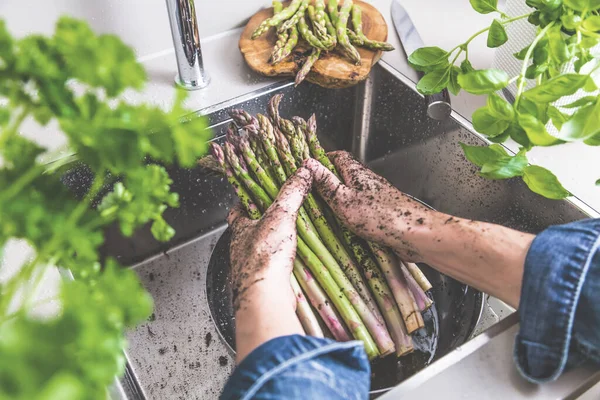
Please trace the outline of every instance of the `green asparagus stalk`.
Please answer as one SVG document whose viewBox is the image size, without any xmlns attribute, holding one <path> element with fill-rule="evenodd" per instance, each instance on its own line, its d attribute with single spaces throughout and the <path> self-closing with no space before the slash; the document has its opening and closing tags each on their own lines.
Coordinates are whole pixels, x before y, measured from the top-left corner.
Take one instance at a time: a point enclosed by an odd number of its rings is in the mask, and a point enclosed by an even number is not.
<svg viewBox="0 0 600 400">
<path fill-rule="evenodd" d="M 299 287 L 306 287 L 305 291 L 313 304 L 320 305 L 318 309 L 326 324 L 339 340 L 350 340 L 348 335 L 336 314 L 331 310 L 331 306 L 323 292 L 308 271 L 304 271 L 304 266 L 297 257 L 294 262 L 295 269 L 297 264 L 303 273 L 291 276 L 291 285 L 297 299 L 297 315 L 306 333 L 312 336 L 320 337 L 324 336 L 317 319 Z M 220 146 L 215 143 L 211 143 L 212 152 L 220 167 L 220 170 L 224 172 L 229 182 L 233 187 L 244 208 L 251 219 L 257 220 L 261 218 L 261 213 L 252 201 L 250 196 L 243 186 L 234 175 L 230 167 L 226 166 L 224 152 Z"/>
<path fill-rule="evenodd" d="M 381 51 L 392 51 L 396 49 L 390 44 L 386 42 L 375 41 L 369 39 L 365 36 L 360 37 L 354 32 L 350 29 L 347 30 L 349 40 L 350 38 L 351 43 L 357 46 L 367 48 L 372 50 Z"/>
<path fill-rule="evenodd" d="M 400 263 L 400 268 L 403 275 L 407 283 L 409 288 L 415 299 L 417 305 L 420 311 L 422 312 L 428 309 L 433 303 L 433 302 L 427 295 L 419 285 L 403 263 Z"/>
<path fill-rule="evenodd" d="M 318 232 L 324 243 L 333 255 L 354 288 L 362 298 L 363 301 L 374 315 L 378 321 L 383 322 L 383 319 L 367 286 L 364 281 L 358 268 L 354 261 L 347 251 L 344 245 L 332 229 L 327 220 L 322 210 L 322 207 L 313 195 L 309 193 L 305 201 L 305 207 Z M 277 147 L 280 157 L 290 174 L 294 173 L 296 169 L 295 164 L 292 159 L 292 155 L 289 144 L 285 137 L 280 133 L 277 137 Z"/>
<path fill-rule="evenodd" d="M 282 2 L 277 0 L 273 0 L 272 2 L 272 6 L 274 11 L 274 15 L 279 13 L 283 10 L 283 6 Z"/>
<path fill-rule="evenodd" d="M 289 38 L 290 30 L 286 30 L 278 34 L 278 38 L 272 52 L 271 59 L 272 60 L 274 55 L 276 55 L 287 43 Z"/>
<path fill-rule="evenodd" d="M 259 26 L 253 33 L 251 38 L 254 40 L 269 30 L 270 27 L 280 26 L 279 25 L 293 17 L 300 7 L 305 0 L 292 0 L 289 6 L 278 13 L 262 22 Z"/>
<path fill-rule="evenodd" d="M 327 13 L 323 13 L 323 17 L 325 21 L 325 26 L 327 30 L 328 34 L 332 39 L 334 44 L 334 47 L 337 43 L 337 35 L 335 27 Z"/>
<path fill-rule="evenodd" d="M 322 16 L 318 16 L 315 8 L 312 4 L 307 7 L 307 13 L 312 24 L 313 30 L 316 36 L 321 40 L 327 37 L 327 32 Z"/>
<path fill-rule="evenodd" d="M 388 249 L 378 244 L 370 242 L 369 246 L 372 252 L 380 266 L 388 283 L 401 314 L 407 331 L 410 334 L 424 326 L 423 318 L 414 298 L 400 269 L 399 263 L 395 255 Z"/>
<path fill-rule="evenodd" d="M 293 26 L 289 31 L 289 37 L 285 45 L 281 48 L 276 51 L 274 51 L 271 57 L 271 63 L 276 64 L 280 62 L 291 54 L 293 50 L 296 46 L 298 44 L 299 36 L 298 30 L 296 26 Z"/>
<path fill-rule="evenodd" d="M 338 2 L 337 0 L 329 0 L 328 3 L 328 11 L 330 19 L 333 24 L 333 25 L 337 25 L 338 19 L 339 19 Z"/>
<path fill-rule="evenodd" d="M 306 213 L 305 207 L 301 207 L 297 227 L 300 236 L 326 267 L 336 283 L 353 306 L 364 323 L 381 354 L 385 355 L 394 351 L 394 344 L 384 326 L 363 300 L 328 249 L 321 240 L 331 240 L 336 237 L 331 230 L 328 231 L 330 235 L 323 239 L 317 234 L 316 224 L 326 224 L 326 219 L 316 219 L 315 226 Z M 278 183 L 283 184 L 288 178 L 282 166 L 274 144 L 275 134 L 269 121 L 264 115 L 257 115 L 258 120 L 263 124 L 269 124 L 256 132 L 261 135 L 261 141 L 272 165 L 277 165 L 281 171 L 275 175 L 283 174 Z M 255 162 L 249 148 L 241 141 L 242 151 L 252 169 Z M 272 182 L 260 183 L 272 197 L 276 196 L 278 191 Z M 314 206 L 312 195 L 307 197 L 306 207 Z M 291 163 L 285 166 L 293 173 L 296 169 L 292 159 Z"/>
<path fill-rule="evenodd" d="M 306 334 L 310 336 L 323 338 L 324 334 L 317 318 L 313 312 L 310 305 L 305 296 L 295 276 L 292 273 L 290 281 L 296 300 L 296 313 L 301 324 Z"/>
<path fill-rule="evenodd" d="M 308 213 L 325 245 L 342 268 L 343 273 L 339 274 L 337 270 L 331 274 L 342 289 L 355 308 L 369 330 L 382 353 L 386 354 L 392 346 L 393 342 L 383 323 L 383 319 L 368 288 L 364 282 L 358 268 L 335 233 L 331 228 L 321 210 L 320 206 L 313 195 L 309 193 L 306 198 L 304 206 Z M 277 148 L 282 164 L 290 176 L 297 170 L 293 159 L 288 142 L 281 132 L 277 130 L 276 137 Z"/>
<path fill-rule="evenodd" d="M 312 47 L 327 51 L 329 48 L 318 39 L 310 29 L 308 25 L 304 16 L 301 16 L 298 22 L 298 29 L 301 35 Z"/>
<path fill-rule="evenodd" d="M 309 5 L 309 0 L 303 0 L 299 8 L 296 12 L 290 19 L 286 21 L 278 28 L 278 32 L 282 32 L 291 28 L 292 27 L 297 25 L 300 18 L 304 16 L 307 8 Z"/>
<path fill-rule="evenodd" d="M 357 42 L 352 44 L 360 45 L 359 46 L 363 45 L 365 36 L 362 30 L 362 11 L 360 7 L 354 4 L 351 11 L 353 28 L 355 33 Z"/>
<path fill-rule="evenodd" d="M 396 353 L 398 357 L 409 353 L 414 350 L 412 339 L 407 333 L 403 319 L 389 287 L 383 278 L 381 270 L 377 264 L 371 257 L 367 249 L 360 239 L 348 230 L 344 230 L 343 235 L 347 244 L 352 250 L 358 263 L 362 266 L 365 275 L 385 320 L 393 340 L 396 347 Z"/>
<path fill-rule="evenodd" d="M 402 261 L 405 266 L 406 266 L 413 277 L 417 282 L 424 292 L 432 289 L 432 285 L 421 270 L 416 264 Z"/>
<path fill-rule="evenodd" d="M 321 318 L 335 339 L 339 341 L 347 341 L 351 340 L 350 334 L 329 299 L 312 274 L 302 261 L 297 258 L 294 261 L 294 274 L 297 280 L 313 307 L 319 314 Z"/>
<path fill-rule="evenodd" d="M 296 87 L 303 82 L 312 68 L 315 62 L 320 58 L 321 50 L 317 48 L 313 48 L 312 52 L 306 59 L 304 63 L 299 71 L 296 76 L 295 81 L 295 85 Z"/>
<path fill-rule="evenodd" d="M 337 39 L 344 52 L 355 64 L 360 65 L 361 61 L 360 55 L 354 46 L 350 42 L 347 32 L 347 25 L 350 14 L 353 4 L 353 0 L 345 0 L 339 12 L 337 23 L 336 22 Z"/>
<path fill-rule="evenodd" d="M 261 213 L 244 187 L 236 177 L 230 167 L 225 164 L 225 157 L 222 147 L 213 142 L 211 145 L 211 149 L 214 156 L 228 180 L 234 189 L 243 206 L 250 218 L 256 220 L 261 217 Z"/>
<path fill-rule="evenodd" d="M 308 225 L 298 217 L 297 227 L 299 235 L 298 240 L 298 254 L 317 279 L 335 306 L 356 339 L 363 341 L 367 355 L 371 358 L 377 357 L 380 353 L 368 330 L 345 294 L 336 283 L 329 270 L 335 270 L 338 265 L 327 267 L 305 242 L 303 238 L 308 237 L 310 241 L 315 242 L 309 231 Z M 269 181 L 268 176 L 258 170 L 258 179 L 261 185 L 253 181 L 242 167 L 231 144 L 226 142 L 225 151 L 225 156 L 235 175 L 245 186 L 259 202 L 262 206 L 268 208 L 279 192 L 267 194 L 260 185 L 270 187 L 275 184 Z M 248 157 L 253 158 L 251 150 L 248 145 L 242 150 Z"/>
</svg>

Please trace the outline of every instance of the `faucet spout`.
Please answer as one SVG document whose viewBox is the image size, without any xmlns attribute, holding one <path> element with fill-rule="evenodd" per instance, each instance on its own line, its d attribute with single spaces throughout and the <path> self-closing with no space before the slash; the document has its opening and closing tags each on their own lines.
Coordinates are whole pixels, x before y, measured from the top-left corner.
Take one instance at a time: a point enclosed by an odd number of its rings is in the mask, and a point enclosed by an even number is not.
<svg viewBox="0 0 600 400">
<path fill-rule="evenodd" d="M 175 78 L 175 82 L 187 90 L 194 90 L 203 88 L 208 85 L 210 80 L 204 68 L 200 40 L 196 15 L 195 10 L 194 0 L 166 0 L 175 53 L 178 67 L 178 76 Z"/>
</svg>

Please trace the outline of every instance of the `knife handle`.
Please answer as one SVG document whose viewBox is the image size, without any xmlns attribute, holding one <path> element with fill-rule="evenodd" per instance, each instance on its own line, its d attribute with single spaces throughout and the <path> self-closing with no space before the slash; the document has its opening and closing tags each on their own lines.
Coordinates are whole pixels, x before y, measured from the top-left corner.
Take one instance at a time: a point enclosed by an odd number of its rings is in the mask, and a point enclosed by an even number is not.
<svg viewBox="0 0 600 400">
<path fill-rule="evenodd" d="M 444 120 L 450 116 L 452 109 L 450 102 L 450 97 L 447 89 L 443 89 L 440 93 L 424 96 L 427 104 L 427 113 L 430 118 L 437 120 Z"/>
</svg>

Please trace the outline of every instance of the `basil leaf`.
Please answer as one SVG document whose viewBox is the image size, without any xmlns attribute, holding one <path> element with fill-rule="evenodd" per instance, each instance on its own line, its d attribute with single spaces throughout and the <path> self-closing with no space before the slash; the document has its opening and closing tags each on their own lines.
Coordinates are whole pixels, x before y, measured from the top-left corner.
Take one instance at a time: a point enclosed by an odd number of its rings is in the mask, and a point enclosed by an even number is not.
<svg viewBox="0 0 600 400">
<path fill-rule="evenodd" d="M 583 87 L 583 90 L 587 92 L 593 92 L 599 89 L 595 82 L 593 78 L 588 76 Z"/>
<path fill-rule="evenodd" d="M 438 93 L 444 89 L 449 84 L 450 76 L 450 69 L 443 70 L 436 70 L 428 73 L 423 76 L 419 81 L 417 85 L 417 90 L 424 95 L 428 95 Z"/>
<path fill-rule="evenodd" d="M 552 121 L 553 125 L 559 130 L 561 129 L 563 125 L 570 117 L 569 115 L 563 113 L 553 106 L 549 106 L 548 111 L 548 115 Z"/>
<path fill-rule="evenodd" d="M 496 19 L 492 23 L 490 29 L 488 33 L 487 43 L 487 47 L 491 48 L 495 48 L 500 46 L 504 44 L 508 40 L 508 36 L 503 25 Z"/>
<path fill-rule="evenodd" d="M 471 72 L 475 70 L 472 65 L 468 59 L 464 59 L 466 60 L 463 60 L 460 66 L 461 72 L 464 74 Z"/>
<path fill-rule="evenodd" d="M 416 69 L 423 70 L 419 68 L 430 67 L 442 64 L 448 59 L 449 53 L 438 47 L 424 47 L 416 50 L 408 57 L 408 63 Z"/>
<path fill-rule="evenodd" d="M 600 186 L 600 179 L 596 180 L 595 184 L 596 186 Z"/>
<path fill-rule="evenodd" d="M 522 175 L 524 170 L 528 164 L 528 161 L 525 155 L 520 152 L 520 153 L 514 156 L 505 156 L 493 161 L 488 162 L 482 166 L 480 175 L 488 179 L 506 179 Z"/>
<path fill-rule="evenodd" d="M 452 94 L 457 95 L 458 95 L 461 90 L 461 88 L 457 81 L 458 76 L 461 72 L 460 68 L 456 66 L 452 66 L 450 72 L 450 79 L 448 85 L 448 89 Z"/>
<path fill-rule="evenodd" d="M 600 31 L 600 16 L 596 15 L 593 15 L 588 17 L 583 21 L 582 25 L 584 29 L 594 32 L 596 31 Z"/>
<path fill-rule="evenodd" d="M 496 0 L 470 0 L 470 3 L 473 9 L 479 13 L 484 14 L 486 14 L 497 11 L 497 5 L 498 1 Z"/>
<path fill-rule="evenodd" d="M 548 170 L 542 167 L 534 165 L 524 167 L 523 174 L 523 180 L 532 191 L 545 197 L 551 199 L 563 199 L 571 195 L 560 183 L 555 175 Z"/>
<path fill-rule="evenodd" d="M 596 135 L 592 137 L 585 140 L 584 141 L 585 144 L 591 146 L 600 146 L 600 135 Z"/>
<path fill-rule="evenodd" d="M 596 102 L 596 104 L 586 106 L 580 109 L 563 124 L 559 132 L 558 137 L 566 141 L 585 140 L 600 133 L 600 102 Z"/>
<path fill-rule="evenodd" d="M 507 86 L 509 78 L 505 71 L 494 69 L 486 69 L 482 70 L 477 70 L 464 74 L 458 75 L 458 82 L 463 89 L 468 92 L 474 94 L 487 94 L 492 93 Z"/>
<path fill-rule="evenodd" d="M 546 64 L 540 65 L 532 64 L 527 68 L 525 76 L 528 79 L 534 79 L 548 70 L 548 65 Z"/>
<path fill-rule="evenodd" d="M 542 103 L 550 103 L 555 101 L 564 96 L 574 94 L 579 89 L 583 87 L 588 79 L 587 75 L 568 73 L 552 78 L 537 86 L 524 92 L 522 95 L 535 102 Z"/>
<path fill-rule="evenodd" d="M 503 133 L 507 129 L 510 124 L 510 120 L 499 118 L 493 114 L 487 105 L 476 110 L 472 115 L 473 127 L 480 133 L 490 136 L 497 136 Z"/>
<path fill-rule="evenodd" d="M 493 136 L 488 136 L 487 138 L 490 142 L 497 143 L 504 143 L 510 136 L 508 129 L 507 130 L 500 134 L 501 135 Z"/>
<path fill-rule="evenodd" d="M 600 0 L 563 0 L 564 4 L 569 7 L 575 10 L 580 11 L 585 11 L 594 10 L 600 7 Z"/>
<path fill-rule="evenodd" d="M 598 40 L 599 39 L 588 36 L 584 36 L 582 39 L 581 44 L 580 44 L 583 48 L 590 49 L 594 47 L 598 44 Z"/>
<path fill-rule="evenodd" d="M 545 124 L 548 122 L 548 118 L 547 114 L 548 104 L 546 103 L 537 103 L 532 101 L 525 97 L 522 97 L 519 106 L 518 113 L 530 114 L 534 116 Z"/>
<path fill-rule="evenodd" d="M 498 118 L 503 119 L 508 121 L 512 121 L 515 115 L 513 106 L 505 100 L 496 94 L 493 93 L 488 96 L 487 102 L 487 106 L 491 115 L 495 116 Z"/>
<path fill-rule="evenodd" d="M 579 25 L 581 22 L 581 16 L 576 14 L 563 14 L 561 17 L 561 21 L 563 25 L 566 29 L 572 30 L 576 30 Z"/>
<path fill-rule="evenodd" d="M 512 140 L 524 147 L 527 150 L 531 149 L 533 146 L 526 133 L 520 126 L 517 122 L 512 122 L 509 127 L 505 132 L 505 134 L 508 134 Z"/>
<path fill-rule="evenodd" d="M 549 146 L 561 143 L 563 143 L 562 141 L 553 136 L 548 133 L 544 124 L 539 120 L 532 115 L 528 114 L 520 114 L 518 117 L 518 122 L 520 126 L 524 129 L 528 137 L 532 144 L 539 146 Z"/>
<path fill-rule="evenodd" d="M 505 147 L 495 144 L 488 146 L 472 146 L 459 142 L 468 161 L 480 167 L 489 162 L 497 160 L 503 157 L 507 157 L 508 154 L 504 148 Z"/>
<path fill-rule="evenodd" d="M 576 108 L 596 103 L 597 99 L 597 97 L 593 96 L 585 96 L 571 103 L 565 105 L 561 105 L 562 108 Z"/>
<path fill-rule="evenodd" d="M 523 61 L 525 58 L 526 54 L 528 51 L 530 47 L 530 45 L 529 45 L 525 47 L 518 52 L 513 54 L 516 59 Z"/>
<path fill-rule="evenodd" d="M 544 41 L 540 41 L 533 51 L 533 63 L 537 65 L 541 65 L 547 62 L 549 58 L 548 41 L 546 40 L 542 40 Z"/>
<path fill-rule="evenodd" d="M 563 37 L 559 26 L 551 29 L 547 32 L 548 44 L 551 59 L 558 64 L 562 64 L 570 59 L 569 49 Z"/>
</svg>

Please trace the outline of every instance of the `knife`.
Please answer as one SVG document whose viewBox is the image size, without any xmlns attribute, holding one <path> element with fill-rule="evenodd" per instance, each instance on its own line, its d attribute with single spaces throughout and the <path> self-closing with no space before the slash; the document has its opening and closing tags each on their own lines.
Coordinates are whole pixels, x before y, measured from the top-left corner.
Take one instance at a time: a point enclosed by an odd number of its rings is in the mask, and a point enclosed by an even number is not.
<svg viewBox="0 0 600 400">
<path fill-rule="evenodd" d="M 394 25 L 401 42 L 402 46 L 407 57 L 419 48 L 424 47 L 424 44 L 410 17 L 398 0 L 392 0 L 391 14 Z M 440 93 L 424 96 L 428 107 L 427 112 L 430 117 L 437 120 L 444 120 L 449 116 L 452 110 L 450 102 L 450 97 L 447 89 L 443 89 Z M 417 71 L 420 79 L 425 74 Z"/>
</svg>

